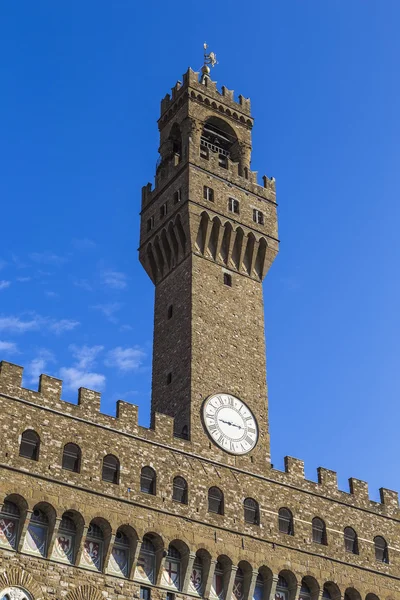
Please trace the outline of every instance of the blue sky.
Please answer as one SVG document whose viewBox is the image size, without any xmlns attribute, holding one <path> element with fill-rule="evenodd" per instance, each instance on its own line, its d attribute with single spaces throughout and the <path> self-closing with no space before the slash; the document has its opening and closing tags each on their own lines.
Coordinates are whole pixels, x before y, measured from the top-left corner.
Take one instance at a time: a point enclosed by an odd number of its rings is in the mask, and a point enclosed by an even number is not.
<svg viewBox="0 0 400 600">
<path fill-rule="evenodd" d="M 137 259 L 141 186 L 153 180 L 158 145 L 157 122 L 160 100 L 187 68 L 200 68 L 205 39 L 220 61 L 212 75 L 219 83 L 251 97 L 255 124 L 252 168 L 277 179 L 281 251 L 264 284 L 273 465 L 281 469 L 285 453 L 305 460 L 307 477 L 315 479 L 317 465 L 337 470 L 341 489 L 350 475 L 368 481 L 374 499 L 380 486 L 400 489 L 399 468 L 400 373 L 399 194 L 400 135 L 398 59 L 400 6 L 397 0 L 353 0 L 346 2 L 313 0 L 259 1 L 221 3 L 87 0 L 80 2 L 23 1 L 0 4 L 1 134 L 0 357 L 25 366 L 24 384 L 35 389 L 40 371 L 63 378 L 65 400 L 76 401 L 79 384 L 103 391 L 102 410 L 113 413 L 118 398 L 140 405 L 140 422 L 148 424 L 151 375 L 153 288 Z"/>
</svg>

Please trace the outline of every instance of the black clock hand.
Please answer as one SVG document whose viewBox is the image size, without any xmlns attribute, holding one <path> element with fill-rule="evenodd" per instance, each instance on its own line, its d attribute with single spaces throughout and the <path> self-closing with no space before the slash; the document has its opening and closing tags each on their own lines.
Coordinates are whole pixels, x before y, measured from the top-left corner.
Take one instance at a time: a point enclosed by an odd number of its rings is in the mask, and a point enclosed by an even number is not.
<svg viewBox="0 0 400 600">
<path fill-rule="evenodd" d="M 231 426 L 234 426 L 240 429 L 243 429 L 243 427 L 234 423 L 230 422 L 220 419 L 221 422 L 227 424 Z"/>
</svg>

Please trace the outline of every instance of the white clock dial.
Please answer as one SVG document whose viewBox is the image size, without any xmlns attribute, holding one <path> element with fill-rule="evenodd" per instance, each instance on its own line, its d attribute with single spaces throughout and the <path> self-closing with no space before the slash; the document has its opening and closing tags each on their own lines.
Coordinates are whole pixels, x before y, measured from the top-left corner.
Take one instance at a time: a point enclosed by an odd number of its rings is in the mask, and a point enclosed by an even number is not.
<svg viewBox="0 0 400 600">
<path fill-rule="evenodd" d="M 203 408 L 203 417 L 206 428 L 213 441 L 226 451 L 236 455 L 245 454 L 252 450 L 256 444 L 258 439 L 258 429 L 256 420 L 249 408 L 240 400 L 231 394 L 221 393 L 209 397 L 205 402 Z"/>
</svg>

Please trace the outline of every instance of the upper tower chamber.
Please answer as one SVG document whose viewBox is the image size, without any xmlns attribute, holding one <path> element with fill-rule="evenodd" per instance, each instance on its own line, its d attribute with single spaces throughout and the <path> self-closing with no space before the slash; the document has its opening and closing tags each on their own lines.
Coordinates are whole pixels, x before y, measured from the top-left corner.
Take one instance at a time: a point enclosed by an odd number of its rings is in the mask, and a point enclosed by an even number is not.
<svg viewBox="0 0 400 600">
<path fill-rule="evenodd" d="M 249 100 L 241 96 L 235 101 L 233 92 L 222 86 L 221 94 L 206 72 L 202 77 L 190 69 L 162 101 L 159 121 L 160 143 L 154 190 L 150 183 L 142 189 L 140 260 L 156 287 L 152 395 L 152 412 L 162 412 L 175 417 L 175 434 L 190 438 L 197 452 L 217 454 L 226 462 L 264 465 L 269 458 L 269 446 L 262 282 L 278 251 L 275 181 L 264 176 L 262 187 L 257 182 L 257 173 L 251 171 L 251 133 L 253 125 Z M 218 398 L 208 406 L 208 411 L 224 415 L 223 402 L 238 403 L 232 409 L 250 412 L 254 418 L 257 439 L 251 443 L 240 439 L 240 426 L 226 414 L 222 422 L 227 430 L 226 440 L 220 430 L 213 432 L 205 411 L 205 402 L 211 396 Z"/>
</svg>

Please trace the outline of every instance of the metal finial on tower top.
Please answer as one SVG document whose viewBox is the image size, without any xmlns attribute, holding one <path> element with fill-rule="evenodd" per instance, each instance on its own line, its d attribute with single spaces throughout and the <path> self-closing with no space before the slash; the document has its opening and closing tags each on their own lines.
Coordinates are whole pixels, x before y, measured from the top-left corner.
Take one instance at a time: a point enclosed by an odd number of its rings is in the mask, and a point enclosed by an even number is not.
<svg viewBox="0 0 400 600">
<path fill-rule="evenodd" d="M 208 47 L 207 43 L 204 43 L 203 48 L 204 46 L 204 64 L 201 70 L 202 75 L 201 76 L 201 83 L 205 83 L 206 78 L 209 78 L 210 70 L 209 64 L 213 67 L 217 64 L 217 58 L 215 53 L 211 52 L 207 53 L 207 49 Z"/>
</svg>

